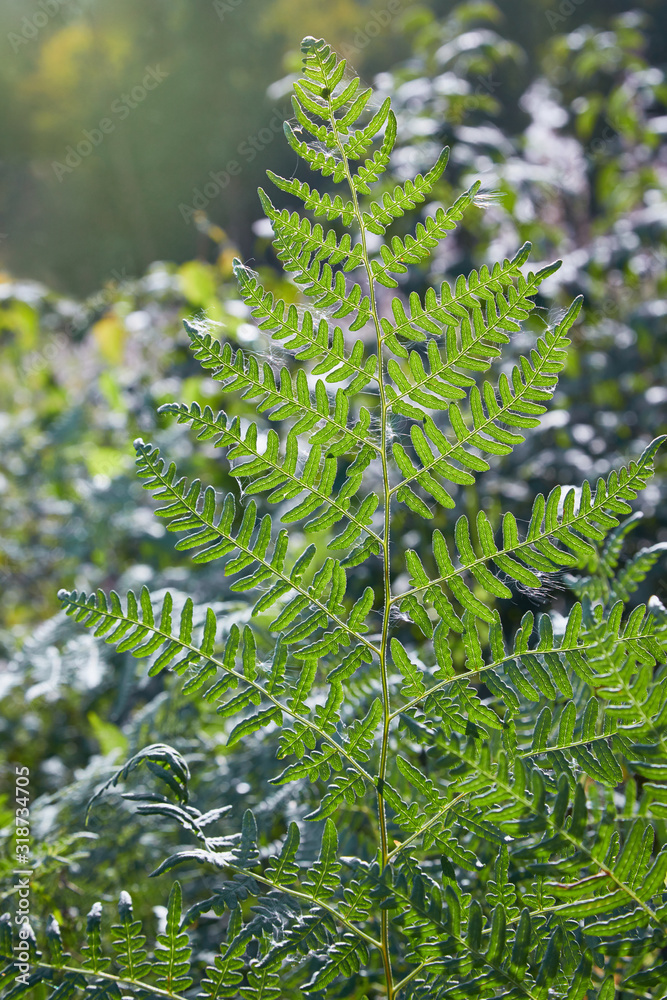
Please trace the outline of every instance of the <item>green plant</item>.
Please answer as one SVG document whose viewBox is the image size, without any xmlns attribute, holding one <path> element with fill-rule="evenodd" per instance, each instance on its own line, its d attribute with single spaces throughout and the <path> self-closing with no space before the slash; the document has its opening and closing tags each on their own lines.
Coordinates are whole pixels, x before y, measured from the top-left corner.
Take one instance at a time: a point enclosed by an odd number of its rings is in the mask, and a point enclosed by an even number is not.
<svg viewBox="0 0 667 1000">
<path fill-rule="evenodd" d="M 536 497 L 525 533 L 509 511 L 498 526 L 480 509 L 449 524 L 444 513 L 471 498 L 475 477 L 525 439 L 554 392 L 580 301 L 551 330 L 530 314 L 540 283 L 557 265 L 524 274 L 528 245 L 510 259 L 405 300 L 397 294 L 382 311 L 378 293 L 426 259 L 473 202 L 479 185 L 419 223 L 414 236 L 392 236 L 371 252 L 369 234 L 381 239 L 392 222 L 425 200 L 447 161 L 445 152 L 430 173 L 364 201 L 386 173 L 397 128 L 388 102 L 362 119 L 372 97 L 321 40 L 307 39 L 287 139 L 307 165 L 349 188 L 349 196 L 321 194 L 299 179 L 271 179 L 317 215 L 355 229 L 355 239 L 276 208 L 261 190 L 278 257 L 313 304 L 301 308 L 275 298 L 240 261 L 235 265 L 241 291 L 258 323 L 298 361 L 279 369 L 216 342 L 201 324 L 187 324 L 195 355 L 229 393 L 255 400 L 261 426 L 196 403 L 162 407 L 226 453 L 246 503 L 183 480 L 151 445 L 136 441 L 138 473 L 162 504 L 158 512 L 199 565 L 222 558 L 235 592 L 260 591 L 242 626 L 170 596 L 60 593 L 66 612 L 123 651 L 150 659 L 150 676 L 169 669 L 185 679 L 182 690 L 215 703 L 230 745 L 276 738 L 285 768 L 273 781 L 294 784 L 295 820 L 270 844 L 248 809 L 239 828 L 225 808 L 203 814 L 188 802 L 188 765 L 170 746 L 154 745 L 134 756 L 110 781 L 116 785 L 144 766 L 165 788 L 141 797 L 140 812 L 177 821 L 197 846 L 167 857 L 153 875 L 198 863 L 227 879 L 181 916 L 181 889 L 172 887 L 165 926 L 150 962 L 127 894 L 122 894 L 114 939 L 119 971 L 107 972 L 97 906 L 91 910 L 84 963 L 69 963 L 53 920 L 47 929 L 52 958 L 46 963 L 29 942 L 32 981 L 24 987 L 7 966 L 8 999 L 39 988 L 52 997 L 90 995 L 187 996 L 190 988 L 188 930 L 213 911 L 226 938 L 200 986 L 202 997 L 474 997 L 582 998 L 595 989 L 603 1000 L 664 990 L 667 972 L 659 957 L 667 927 L 665 817 L 667 809 L 666 615 L 659 604 L 625 610 L 633 590 L 661 552 L 657 546 L 617 570 L 632 501 L 651 475 L 660 439 L 608 479 Z M 527 614 L 515 634 L 506 636 L 499 608 L 520 587 L 538 594 L 565 569 L 580 599 L 564 614 Z M 515 331 L 535 332 L 535 348 L 494 384 L 481 380 Z M 433 523 L 432 550 L 418 553 L 408 546 L 414 517 Z M 303 528 L 276 531 L 264 504 L 278 504 L 282 522 Z M 345 274 L 359 266 L 365 283 L 348 284 Z M 5 920 L 3 954 L 12 953 Z M 305 821 L 317 824 L 317 848 Z"/>
</svg>

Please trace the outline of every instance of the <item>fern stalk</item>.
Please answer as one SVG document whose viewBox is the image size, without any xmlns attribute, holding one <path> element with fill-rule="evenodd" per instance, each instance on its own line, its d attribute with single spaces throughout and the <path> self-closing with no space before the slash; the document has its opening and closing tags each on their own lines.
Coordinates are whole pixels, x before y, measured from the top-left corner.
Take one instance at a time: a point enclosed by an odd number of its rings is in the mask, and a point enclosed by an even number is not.
<svg viewBox="0 0 667 1000">
<path fill-rule="evenodd" d="M 382 466 L 384 521 L 383 535 L 381 539 L 384 603 L 379 660 L 382 689 L 383 715 L 379 765 L 377 778 L 375 782 L 381 846 L 382 867 L 388 863 L 390 855 L 388 841 L 386 805 L 383 791 L 386 774 L 391 712 L 387 657 L 390 613 L 392 604 L 390 554 L 391 502 L 388 461 L 388 410 L 383 373 L 384 360 L 383 351 L 383 337 L 377 305 L 375 281 L 367 247 L 367 234 L 357 194 L 352 178 L 348 156 L 338 131 L 337 122 L 330 97 L 328 103 L 328 122 L 335 137 L 338 151 L 342 161 L 354 208 L 354 214 L 359 231 L 362 248 L 362 260 L 367 276 L 372 320 L 375 328 L 379 375 L 377 380 L 379 395 L 381 436 L 380 455 Z M 384 909 L 381 914 L 382 930 L 382 957 L 386 980 L 387 1000 L 394 1000 L 394 991 L 389 936 L 389 913 Z M 318 49 L 317 56 L 323 77 L 327 71 Z"/>
</svg>

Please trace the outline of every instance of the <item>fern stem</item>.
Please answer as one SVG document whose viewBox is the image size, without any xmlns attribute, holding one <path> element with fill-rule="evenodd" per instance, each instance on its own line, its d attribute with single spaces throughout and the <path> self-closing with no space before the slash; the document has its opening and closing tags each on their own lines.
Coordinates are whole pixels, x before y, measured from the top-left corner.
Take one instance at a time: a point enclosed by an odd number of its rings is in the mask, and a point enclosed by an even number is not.
<svg viewBox="0 0 667 1000">
<path fill-rule="evenodd" d="M 583 746 L 587 746 L 600 741 L 608 739 L 615 734 L 609 732 L 587 739 L 582 739 L 561 745 L 549 746 L 539 749 L 533 749 L 529 751 L 518 753 L 517 756 L 522 759 L 526 759 L 556 751 L 568 750 Z"/>
<path fill-rule="evenodd" d="M 383 791 L 387 764 L 391 711 L 387 664 L 387 644 L 391 606 L 390 528 L 391 498 L 389 479 L 387 436 L 388 406 L 386 396 L 383 372 L 383 337 L 378 313 L 374 279 L 369 258 L 365 226 L 345 149 L 339 132 L 331 97 L 328 96 L 329 119 L 344 166 L 345 174 L 350 191 L 362 246 L 362 257 L 368 280 L 370 305 L 376 334 L 381 435 L 380 457 L 382 465 L 384 512 L 384 526 L 382 539 L 384 604 L 382 629 L 379 655 L 382 690 L 383 714 L 382 738 L 376 788 L 381 846 L 382 869 L 387 865 L 389 854 L 386 807 Z M 384 907 L 381 911 L 382 957 L 385 975 L 387 1000 L 395 1000 L 390 952 L 389 913 Z"/>
<path fill-rule="evenodd" d="M 397 996 L 399 992 L 421 972 L 424 967 L 428 964 L 425 960 L 416 967 L 395 985 L 394 995 Z"/>
<path fill-rule="evenodd" d="M 352 195 L 357 221 L 360 228 L 364 262 L 369 284 L 369 294 L 377 341 L 381 436 L 381 454 L 384 500 L 384 527 L 382 544 L 384 597 L 383 620 L 380 647 L 380 665 L 383 701 L 383 718 L 382 737 L 376 789 L 377 795 L 383 870 L 389 859 L 386 808 L 383 791 L 387 765 L 391 711 L 387 664 L 387 653 L 389 622 L 391 607 L 390 546 L 390 522 L 391 500 L 387 451 L 387 432 L 388 410 L 383 376 L 382 333 L 378 315 L 374 281 L 368 255 L 366 235 L 357 195 L 352 180 L 347 159 L 345 157 L 345 168 Z M 382 935 L 382 952 L 387 988 L 387 1000 L 392 1000 L 395 996 L 390 954 L 389 925 L 389 913 L 384 907 L 381 913 Z"/>
</svg>

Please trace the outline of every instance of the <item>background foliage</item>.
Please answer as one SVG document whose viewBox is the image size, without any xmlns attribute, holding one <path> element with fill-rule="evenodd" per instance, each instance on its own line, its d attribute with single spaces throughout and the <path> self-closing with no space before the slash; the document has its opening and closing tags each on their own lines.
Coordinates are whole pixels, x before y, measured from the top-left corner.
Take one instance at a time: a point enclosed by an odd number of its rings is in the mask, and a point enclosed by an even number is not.
<svg viewBox="0 0 667 1000">
<path fill-rule="evenodd" d="M 291 296 L 259 226 L 254 187 L 266 165 L 289 176 L 295 166 L 282 141 L 271 143 L 205 208 L 209 218 L 186 224 L 177 208 L 270 119 L 287 88 L 265 89 L 295 67 L 289 24 L 309 16 L 308 29 L 358 49 L 352 61 L 395 101 L 403 141 L 394 166 L 410 174 L 432 162 L 434 148 L 451 142 L 454 154 L 436 198 L 448 200 L 480 175 L 487 196 L 427 269 L 410 271 L 408 292 L 514 251 L 529 238 L 539 262 L 562 256 L 565 264 L 544 290 L 564 304 L 583 291 L 586 313 L 552 413 L 500 469 L 484 478 L 468 502 L 493 512 L 510 503 L 521 523 L 536 492 L 603 474 L 639 452 L 665 424 L 665 286 L 667 165 L 662 140 L 667 115 L 661 5 L 583 4 L 564 16 L 556 4 L 407 5 L 376 38 L 359 48 L 369 6 L 352 3 L 328 4 L 326 13 L 286 0 L 258 8 L 249 0 L 227 12 L 185 4 L 162 5 L 68 4 L 0 69 L 2 130 L 13 151 L 4 161 L 3 254 L 12 271 L 55 284 L 61 291 L 7 275 L 0 286 L 2 523 L 2 762 L 29 765 L 36 795 L 37 916 L 55 912 L 73 941 L 91 898 L 113 899 L 120 885 L 135 895 L 135 911 L 151 925 L 160 918 L 164 887 L 144 874 L 181 843 L 181 835 L 167 824 L 150 828 L 118 794 L 99 803 L 82 833 L 82 805 L 114 764 L 151 742 L 169 742 L 188 758 L 198 808 L 253 803 L 265 839 L 277 838 L 295 813 L 289 794 L 266 784 L 273 745 L 266 737 L 250 750 L 225 748 L 214 715 L 201 703 L 172 703 L 169 680 L 142 678 L 134 659 L 101 647 L 56 613 L 58 586 L 185 589 L 186 565 L 155 521 L 134 475 L 130 441 L 141 434 L 180 460 L 181 472 L 229 489 L 226 468 L 206 444 L 194 451 L 182 428 L 155 415 L 162 401 L 208 397 L 214 409 L 222 400 L 187 352 L 180 320 L 203 310 L 243 347 L 258 344 L 257 333 L 230 277 L 234 248 L 253 258 L 265 284 Z M 50 166 L 149 66 L 162 62 L 170 74 L 87 160 L 59 182 Z M 664 480 L 657 479 L 639 498 L 644 520 L 630 538 L 629 555 L 643 545 L 667 539 Z M 239 612 L 233 593 L 206 569 L 187 578 L 199 602 Z M 664 564 L 657 563 L 638 598 L 667 595 Z M 537 602 L 533 594 L 519 592 L 505 612 L 508 627 Z M 7 4 L 0 15 L 8 35 L 29 11 Z M 208 880 L 200 874 L 183 887 L 188 900 L 205 896 Z M 215 929 L 203 921 L 197 934 L 215 948 Z M 184 261 L 196 251 L 200 257 L 180 265 L 148 263 L 157 256 Z M 115 270 L 102 292 L 87 293 Z"/>
</svg>

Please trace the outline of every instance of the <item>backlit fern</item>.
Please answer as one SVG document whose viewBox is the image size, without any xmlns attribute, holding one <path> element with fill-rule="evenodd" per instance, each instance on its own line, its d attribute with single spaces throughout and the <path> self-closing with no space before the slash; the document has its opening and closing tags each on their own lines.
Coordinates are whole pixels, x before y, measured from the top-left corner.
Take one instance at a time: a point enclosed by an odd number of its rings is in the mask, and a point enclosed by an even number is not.
<svg viewBox="0 0 667 1000">
<path fill-rule="evenodd" d="M 321 846 L 317 860 L 302 855 L 303 824 L 291 823 L 274 855 L 259 843 L 255 819 L 248 809 L 234 836 L 208 836 L 221 814 L 203 816 L 187 803 L 188 765 L 168 747 L 148 747 L 111 780 L 117 782 L 145 761 L 168 791 L 141 804 L 140 811 L 178 822 L 199 845 L 165 859 L 154 875 L 202 864 L 221 879 L 212 896 L 194 903 L 181 922 L 181 888 L 172 888 L 165 927 L 150 958 L 126 893 L 114 928 L 115 972 L 102 952 L 99 906 L 90 911 L 85 957 L 78 965 L 63 955 L 55 925 L 49 962 L 33 950 L 30 980 L 54 986 L 45 997 L 192 996 L 188 928 L 205 912 L 225 917 L 220 954 L 199 978 L 200 997 L 326 996 L 568 998 L 664 995 L 667 970 L 660 957 L 667 929 L 665 818 L 667 814 L 666 618 L 659 605 L 626 607 L 664 546 L 651 547 L 617 570 L 623 538 L 635 522 L 631 504 L 650 477 L 660 440 L 606 479 L 536 497 L 525 531 L 509 510 L 498 525 L 484 512 L 453 514 L 467 488 L 538 426 L 564 366 L 579 301 L 551 328 L 529 318 L 540 284 L 558 265 L 527 271 L 528 245 L 506 260 L 407 298 L 398 285 L 410 268 L 425 261 L 473 203 L 478 183 L 447 208 L 430 206 L 412 234 L 385 236 L 387 228 L 430 197 L 448 159 L 445 151 L 431 171 L 372 200 L 372 186 L 387 173 L 397 125 L 388 101 L 379 107 L 324 42 L 308 38 L 286 137 L 299 158 L 341 187 L 333 195 L 269 173 L 276 186 L 334 229 L 259 197 L 273 228 L 275 254 L 304 295 L 303 308 L 276 298 L 240 260 L 234 264 L 241 292 L 258 326 L 284 349 L 283 367 L 214 340 L 203 324 L 187 324 L 193 352 L 228 396 L 254 401 L 257 422 L 194 402 L 162 407 L 224 452 L 243 499 L 183 479 L 152 445 L 136 441 L 138 475 L 159 501 L 158 513 L 196 564 L 218 560 L 234 591 L 248 594 L 251 612 L 242 628 L 186 601 L 176 614 L 172 596 L 60 593 L 65 611 L 118 649 L 146 659 L 151 676 L 169 669 L 184 678 L 183 693 L 214 703 L 229 744 L 279 730 L 277 784 L 294 783 L 305 821 L 319 822 Z M 539 589 L 559 573 L 578 598 L 566 616 L 527 613 L 512 635 L 503 624 L 501 610 L 519 588 Z M 534 346 L 511 370 L 486 376 L 515 332 L 534 332 Z M 338 833 L 362 812 L 368 819 L 370 849 L 341 857 Z M 408 526 L 438 520 L 418 550 L 404 544 Z M 27 994 L 10 963 L 2 981 L 7 999 Z M 4 922 L 3 955 L 12 948 Z"/>
</svg>

